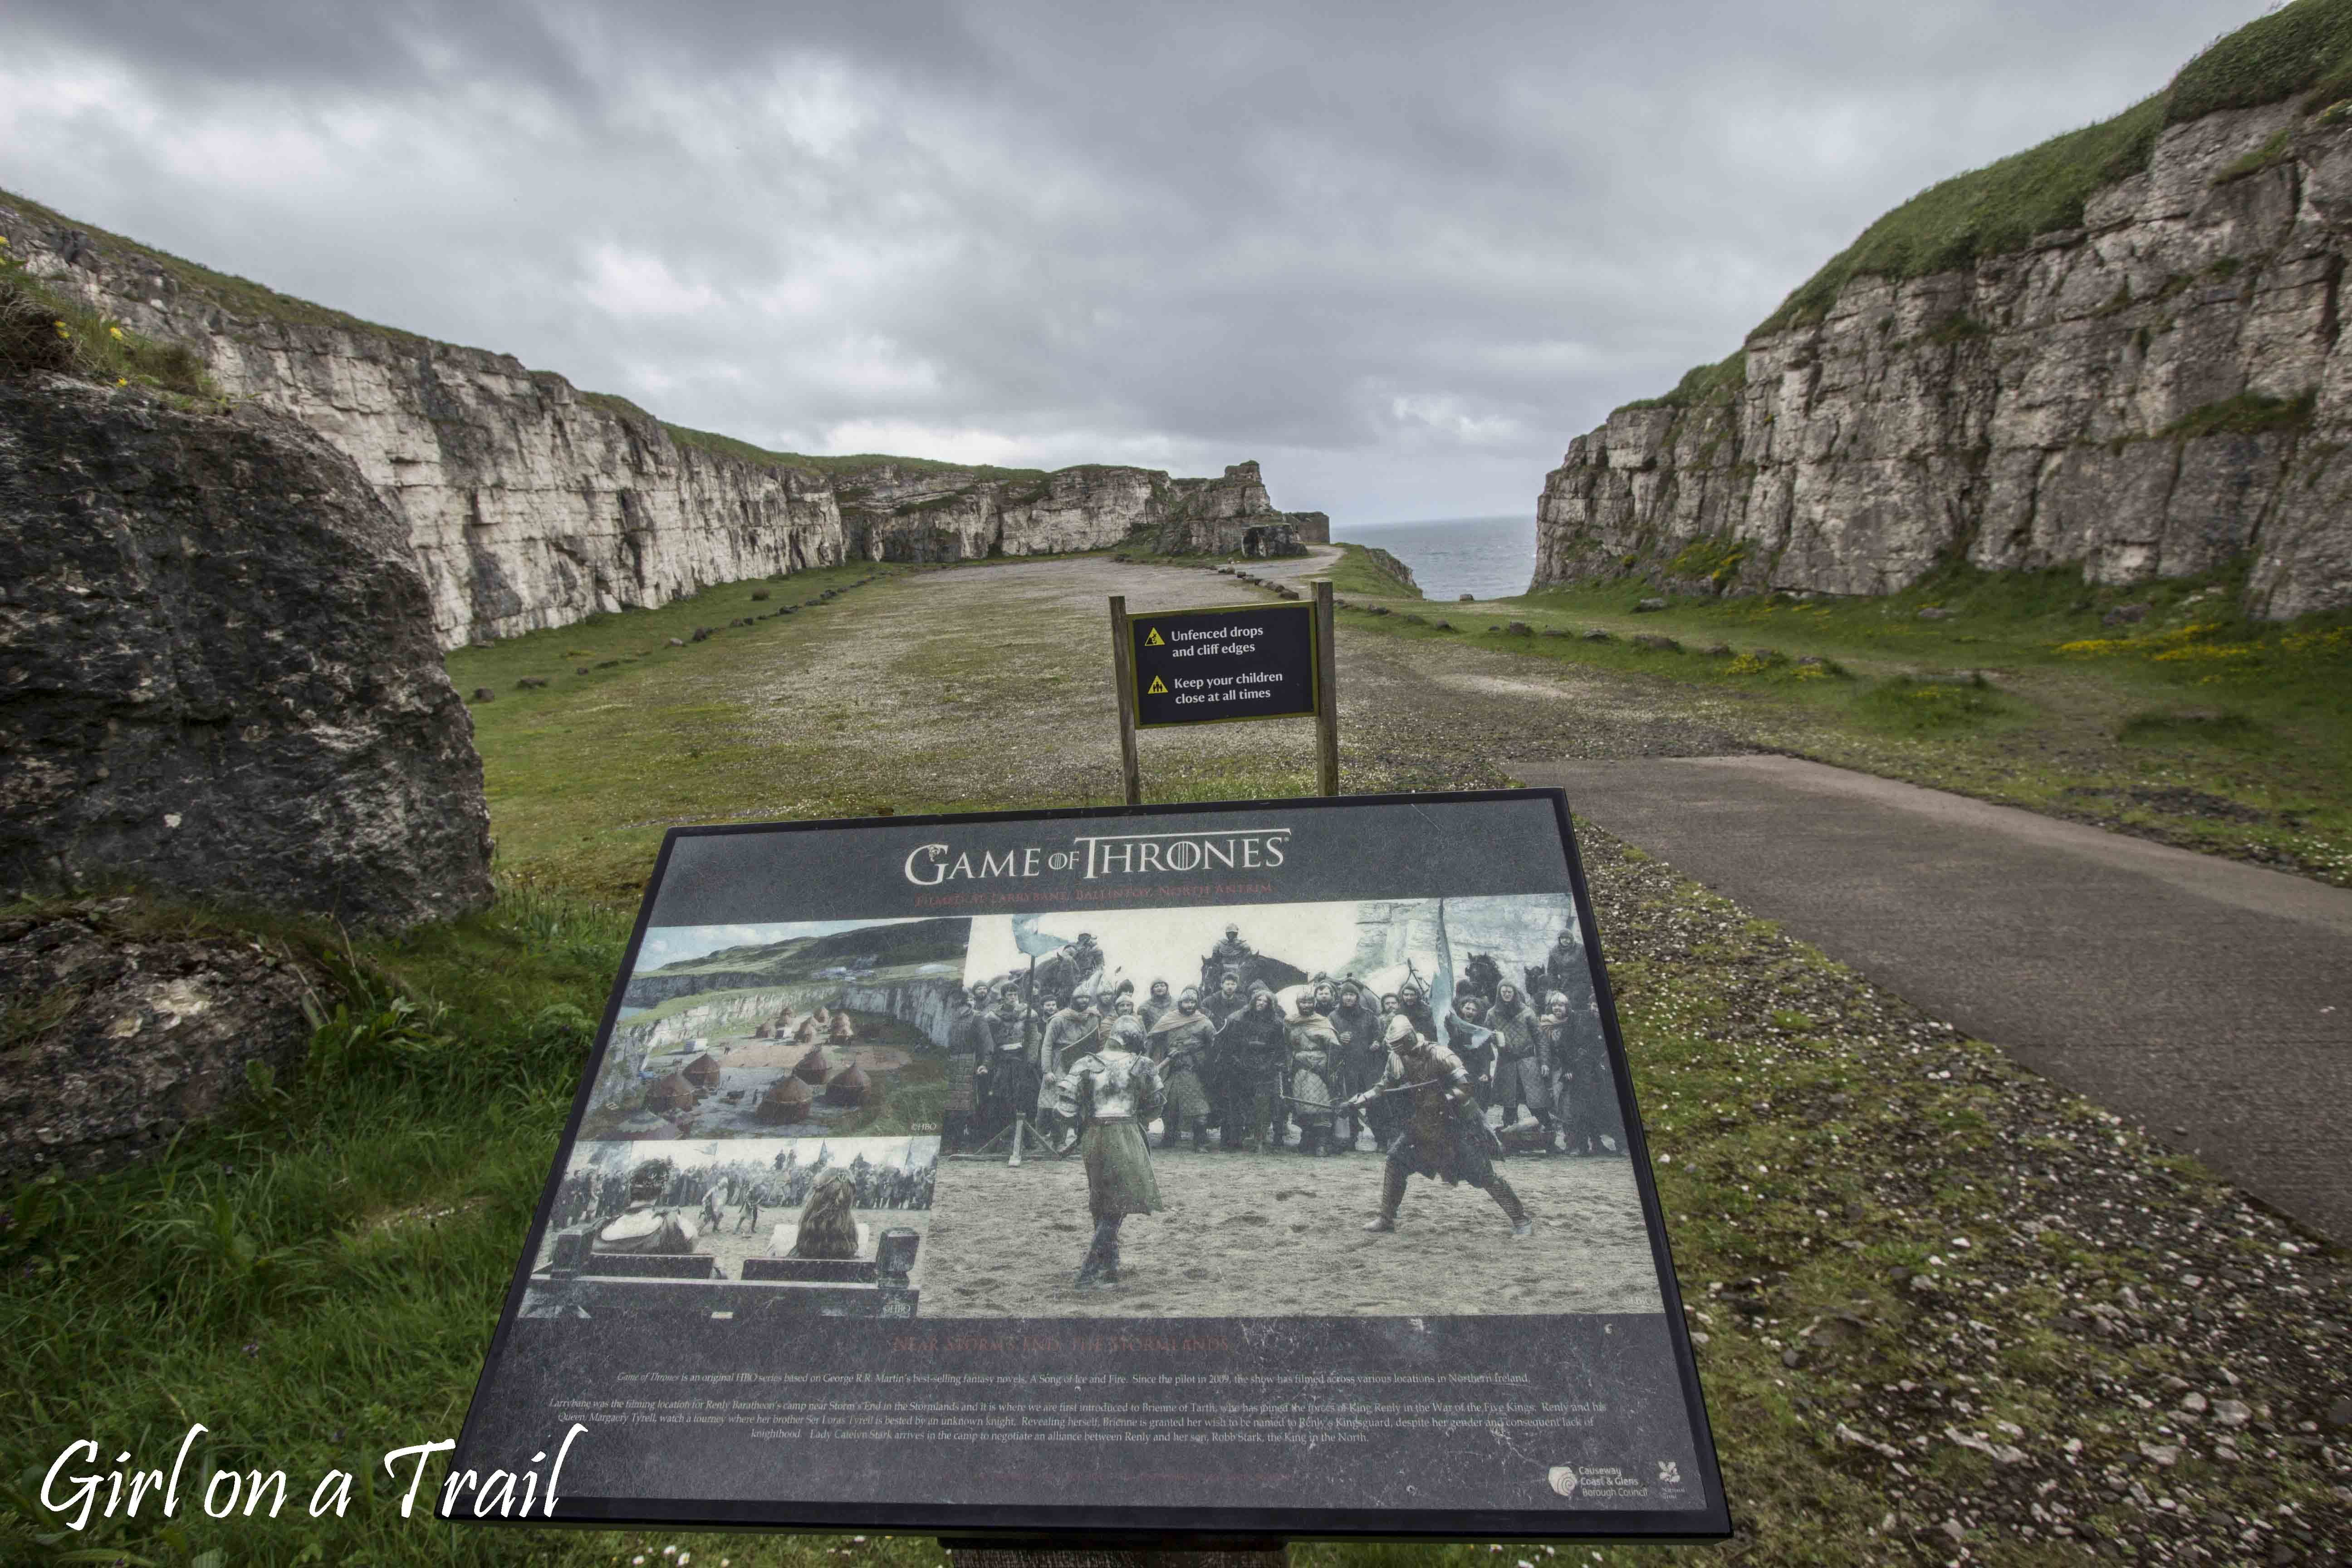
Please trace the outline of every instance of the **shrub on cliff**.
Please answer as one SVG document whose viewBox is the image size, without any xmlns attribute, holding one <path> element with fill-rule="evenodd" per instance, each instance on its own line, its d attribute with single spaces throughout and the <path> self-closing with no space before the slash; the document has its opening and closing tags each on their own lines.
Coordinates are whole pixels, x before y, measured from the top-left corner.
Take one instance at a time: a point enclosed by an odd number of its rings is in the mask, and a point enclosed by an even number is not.
<svg viewBox="0 0 2352 1568">
<path fill-rule="evenodd" d="M 215 395 L 196 353 L 186 345 L 146 340 L 82 304 L 46 288 L 30 275 L 23 262 L 7 256 L 5 237 L 0 237 L 0 377 L 46 372 L 73 374 L 104 384 L 139 384 L 193 396 Z"/>
<path fill-rule="evenodd" d="M 1622 406 L 1626 409 L 1686 408 L 1730 399 L 1744 385 L 1746 356 L 1744 348 L 1714 363 L 1697 366 L 1685 373 L 1675 388 L 1662 396 L 1635 400 Z"/>
</svg>

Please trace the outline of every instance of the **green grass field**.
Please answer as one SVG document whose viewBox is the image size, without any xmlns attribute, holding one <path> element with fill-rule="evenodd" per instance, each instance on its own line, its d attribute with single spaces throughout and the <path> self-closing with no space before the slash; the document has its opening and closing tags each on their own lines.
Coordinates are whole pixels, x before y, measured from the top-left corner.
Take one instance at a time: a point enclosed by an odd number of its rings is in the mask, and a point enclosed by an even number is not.
<svg viewBox="0 0 2352 1568">
<path fill-rule="evenodd" d="M 2248 621 L 2235 611 L 2236 582 L 2224 576 L 2095 589 L 2064 570 L 2020 577 L 1954 573 L 1882 599 L 1670 596 L 1661 612 L 1633 608 L 1658 591 L 1639 583 L 1559 588 L 1487 603 L 1439 605 L 1381 591 L 1355 546 L 1333 573 L 1350 625 L 1407 638 L 1454 637 L 1528 658 L 1663 678 L 1697 691 L 1737 694 L 1741 737 L 1768 748 L 2290 868 L 2340 884 L 2352 880 L 2352 613 L 2330 613 L 2281 625 Z M 2146 605 L 2146 619 L 2111 627 L 2102 617 L 2125 605 Z M 1675 647 L 1642 646 L 1639 637 L 1671 638 Z"/>
</svg>

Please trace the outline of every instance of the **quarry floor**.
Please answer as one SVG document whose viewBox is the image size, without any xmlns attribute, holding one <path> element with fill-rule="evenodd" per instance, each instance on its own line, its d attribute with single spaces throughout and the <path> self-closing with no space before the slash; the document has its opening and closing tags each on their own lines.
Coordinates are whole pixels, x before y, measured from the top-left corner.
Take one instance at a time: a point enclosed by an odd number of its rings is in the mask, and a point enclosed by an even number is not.
<svg viewBox="0 0 2352 1568">
<path fill-rule="evenodd" d="M 1738 695 L 1448 638 L 1399 638 L 1343 617 L 1338 635 L 1343 785 L 1350 792 L 1561 784 L 1578 817 L 1655 855 L 1922 1006 L 2210 1163 L 2275 1207 L 2337 1237 L 2352 1237 L 2352 1125 L 2308 1109 L 2352 1102 L 2352 891 L 2138 837 L 1822 764 L 1757 753 Z M 708 647 L 630 652 L 602 629 L 538 635 L 625 654 L 623 667 L 535 724 L 533 710 L 579 680 L 556 668 L 557 689 L 476 707 L 508 864 L 551 858 L 564 880 L 584 857 L 618 894 L 639 884 L 663 828 L 675 822 L 865 814 L 887 805 L 986 810 L 1116 800 L 1118 771 L 1106 608 L 1118 593 L 1133 611 L 1256 600 L 1264 591 L 1209 570 L 1088 555 L 897 574 L 789 618 L 721 629 Z M 1146 731 L 1139 737 L 1145 799 L 1301 795 L 1313 788 L 1313 726 L 1296 721 Z M 528 744 L 557 747 L 561 784 L 509 788 L 499 729 L 520 723 Z M 1330 548 L 1250 569 L 1273 581 L 1304 583 L 1339 561 Z M 624 797 L 651 809 L 616 822 L 609 804 Z M 648 729 L 655 710 L 678 726 L 674 739 Z"/>
<path fill-rule="evenodd" d="M 1496 785 L 1529 779 L 1536 763 L 1593 768 L 1574 793 L 1595 912 L 1730 1493 L 1755 1563 L 1948 1560 L 1956 1539 L 1984 1562 L 2047 1561 L 2066 1536 L 2138 1555 L 2241 1560 L 2250 1531 L 2297 1530 L 2297 1560 L 2352 1539 L 2352 1328 L 2347 1255 L 2195 1159 L 2169 1123 L 2077 1094 L 1864 972 L 1874 931 L 1794 932 L 1787 899 L 1879 861 L 1897 893 L 1958 852 L 1930 819 L 1901 854 L 1853 837 L 1860 808 L 1817 802 L 1805 847 L 1740 901 L 1704 889 L 1676 867 L 1794 830 L 1719 823 L 1706 843 L 1671 843 L 1594 781 L 1611 770 L 1706 770 L 1746 754 L 1760 699 L 1441 634 L 1397 635 L 1352 614 L 1339 635 L 1343 783 L 1351 791 Z M 508 885 L 634 908 L 667 824 L 1106 803 L 1119 795 L 1106 598 L 1122 593 L 1132 608 L 1244 602 L 1260 591 L 1200 569 L 1085 557 L 927 569 L 851 567 L 752 584 L 451 655 L 459 689 L 496 693 L 472 708 Z M 1313 787 L 1313 726 L 1305 721 L 1147 731 L 1139 746 L 1148 800 L 1299 795 Z M 1974 888 L 1924 897 L 1902 914 L 1990 986 L 2071 983 L 2064 961 L 2005 975 L 1968 951 L 2011 941 L 2032 956 L 2057 938 L 2025 923 L 2040 893 L 2013 869 L 2051 857 L 2028 842 Z M 2188 980 L 2223 999 L 2205 1056 L 2252 1073 L 2277 1054 L 2227 1016 L 2263 1001 L 2243 950 L 2212 945 Z M 1185 1209 L 1134 1224 L 1132 1308 L 1194 1291 L 1181 1226 L 1217 1216 L 1208 1186 Z M 2160 889 L 2116 874 L 2109 897 L 2074 921 L 2127 946 L 2214 912 L 2164 913 Z M 934 1274 L 925 1296 L 984 1312 L 1003 1281 Z M 1413 1194 L 1414 1217 L 1486 1219 L 1469 1194 Z M 1033 1265 L 1058 1289 L 1085 1237 L 1071 1230 Z M 1333 1163 L 1327 1222 L 1358 1212 L 1346 1161 Z M 1572 1219 L 1532 1237 L 1540 1253 L 1593 1234 Z M 1444 1245 L 1506 1248 L 1508 1236 L 1475 1223 Z M 1383 1289 L 1345 1254 L 1329 1277 Z M 1314 560 L 1259 570 L 1291 577 L 1321 569 Z M 2315 1126 L 2341 1102 L 2309 1094 Z M 1196 1174 L 1171 1152 L 1167 1180 Z"/>
</svg>

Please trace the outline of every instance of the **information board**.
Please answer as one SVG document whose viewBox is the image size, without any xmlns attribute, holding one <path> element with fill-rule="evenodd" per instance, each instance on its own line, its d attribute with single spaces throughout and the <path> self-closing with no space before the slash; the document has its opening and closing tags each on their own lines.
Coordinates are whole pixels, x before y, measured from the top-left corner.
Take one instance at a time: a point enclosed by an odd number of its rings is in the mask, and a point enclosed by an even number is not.
<svg viewBox="0 0 2352 1568">
<path fill-rule="evenodd" d="M 1591 910 L 1559 791 L 1512 791 L 677 829 L 666 841 L 436 1509 L 445 1519 L 903 1531 L 974 1536 L 1718 1538 L 1729 1520 Z"/>
<path fill-rule="evenodd" d="M 1137 727 L 1311 715 L 1317 711 L 1314 605 L 1302 602 L 1198 609 L 1130 616 L 1129 620 Z"/>
</svg>

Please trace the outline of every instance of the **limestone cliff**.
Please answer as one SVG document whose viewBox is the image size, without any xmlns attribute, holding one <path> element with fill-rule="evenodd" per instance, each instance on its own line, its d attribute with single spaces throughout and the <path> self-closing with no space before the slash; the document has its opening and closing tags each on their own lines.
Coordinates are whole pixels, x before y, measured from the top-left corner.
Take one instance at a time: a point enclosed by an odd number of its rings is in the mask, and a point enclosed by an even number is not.
<svg viewBox="0 0 2352 1568">
<path fill-rule="evenodd" d="M 1297 545 L 1329 542 L 1328 516 L 1319 512 L 1280 512 L 1272 507 L 1255 461 L 1229 466 L 1221 479 L 1173 480 L 1168 505 L 1157 527 L 1155 547 L 1162 553 L 1267 555 L 1298 553 Z"/>
<path fill-rule="evenodd" d="M 223 393 L 297 416 L 345 453 L 407 526 L 444 647 L 570 623 L 594 612 L 658 605 L 709 585 L 858 558 L 930 561 L 1098 548 L 1160 532 L 1170 519 L 1213 502 L 1223 521 L 1312 520 L 1319 514 L 1275 514 L 1250 463 L 1218 479 L 1174 479 L 1160 470 L 1089 466 L 1035 475 L 887 458 L 867 466 L 803 460 L 666 426 L 621 399 L 581 393 L 562 375 L 530 370 L 513 357 L 382 328 L 156 252 L 0 193 L 0 237 L 37 278 L 75 293 L 142 335 L 195 346 Z M 1232 511 L 1230 490 L 1254 488 L 1255 506 Z M 1242 550 L 1243 521 L 1219 549 Z"/>
<path fill-rule="evenodd" d="M 1098 548 L 1131 541 L 1161 553 L 1261 554 L 1289 552 L 1270 547 L 1286 528 L 1299 542 L 1328 542 L 1328 526 L 1325 514 L 1280 512 L 1269 501 L 1256 462 L 1230 465 L 1220 479 L 1177 479 L 1161 470 L 1093 464 L 1037 475 L 994 478 L 971 470 L 887 464 L 856 471 L 837 481 L 836 497 L 853 552 L 878 560 L 947 561 Z"/>
<path fill-rule="evenodd" d="M 1540 499 L 1537 584 L 1638 572 L 1682 585 L 1877 594 L 1904 588 L 1947 561 L 1998 571 L 2078 565 L 2087 581 L 2112 584 L 2245 563 L 2247 611 L 2274 619 L 2352 604 L 2352 354 L 2340 351 L 2340 284 L 2352 244 L 2352 116 L 2298 99 L 2205 113 L 2158 132 L 2143 168 L 2092 192 L 2078 224 L 1960 268 L 1907 278 L 1849 277 L 1818 317 L 1761 331 L 1712 375 L 1694 373 L 1678 397 L 1622 408 L 1571 444 Z"/>
</svg>

